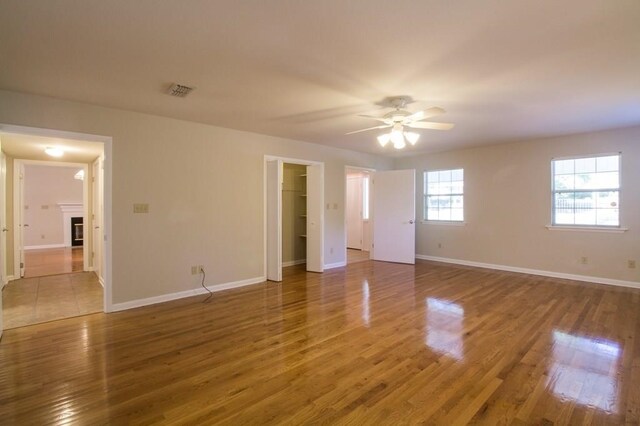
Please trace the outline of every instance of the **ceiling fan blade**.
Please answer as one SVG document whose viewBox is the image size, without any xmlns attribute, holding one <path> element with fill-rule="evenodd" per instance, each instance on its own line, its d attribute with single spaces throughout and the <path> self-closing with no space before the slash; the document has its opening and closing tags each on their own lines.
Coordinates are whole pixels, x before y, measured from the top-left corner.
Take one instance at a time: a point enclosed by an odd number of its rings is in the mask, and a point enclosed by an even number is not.
<svg viewBox="0 0 640 426">
<path fill-rule="evenodd" d="M 382 117 L 378 117 L 370 115 L 361 114 L 357 115 L 360 117 L 372 119 L 383 122 L 387 123 L 387 119 L 386 119 Z"/>
<path fill-rule="evenodd" d="M 406 124 L 407 127 L 423 129 L 445 130 L 449 130 L 454 127 L 454 124 L 450 123 L 425 122 L 413 122 Z"/>
<path fill-rule="evenodd" d="M 353 134 L 366 131 L 378 129 L 389 128 L 393 126 L 391 125 L 382 125 L 374 127 L 368 128 L 367 128 L 346 133 L 345 135 Z"/>
<path fill-rule="evenodd" d="M 437 107 L 432 107 L 425 110 L 419 111 L 406 117 L 405 120 L 410 121 L 417 121 L 445 113 L 444 109 Z"/>
</svg>

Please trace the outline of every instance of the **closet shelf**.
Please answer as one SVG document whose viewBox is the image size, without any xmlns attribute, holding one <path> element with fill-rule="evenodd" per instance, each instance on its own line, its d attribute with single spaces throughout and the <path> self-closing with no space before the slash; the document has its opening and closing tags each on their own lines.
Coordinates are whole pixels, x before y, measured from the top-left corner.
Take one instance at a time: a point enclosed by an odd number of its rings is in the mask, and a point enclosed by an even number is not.
<svg viewBox="0 0 640 426">
<path fill-rule="evenodd" d="M 300 174 L 302 175 L 298 175 L 301 177 L 307 177 L 307 174 Z"/>
<path fill-rule="evenodd" d="M 307 235 L 301 235 L 298 237 L 303 238 L 307 238 Z"/>
<path fill-rule="evenodd" d="M 307 194 L 300 194 L 300 197 L 307 197 Z"/>
<path fill-rule="evenodd" d="M 301 218 L 305 218 L 308 216 L 305 214 L 300 215 Z"/>
</svg>

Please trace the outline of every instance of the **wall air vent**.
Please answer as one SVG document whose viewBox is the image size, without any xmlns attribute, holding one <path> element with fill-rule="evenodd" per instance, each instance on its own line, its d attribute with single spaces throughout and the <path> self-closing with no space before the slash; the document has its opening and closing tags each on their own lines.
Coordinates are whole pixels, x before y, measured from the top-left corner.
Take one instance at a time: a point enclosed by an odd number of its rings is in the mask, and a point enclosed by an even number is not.
<svg viewBox="0 0 640 426">
<path fill-rule="evenodd" d="M 171 96 L 182 97 L 186 97 L 193 89 L 194 88 L 190 87 L 176 83 L 171 85 L 167 93 L 171 95 Z"/>
</svg>

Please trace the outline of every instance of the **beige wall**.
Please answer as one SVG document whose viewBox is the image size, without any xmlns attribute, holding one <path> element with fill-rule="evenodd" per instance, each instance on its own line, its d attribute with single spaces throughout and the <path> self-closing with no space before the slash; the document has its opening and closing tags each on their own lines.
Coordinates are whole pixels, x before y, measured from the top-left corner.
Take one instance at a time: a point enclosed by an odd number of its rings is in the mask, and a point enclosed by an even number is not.
<svg viewBox="0 0 640 426">
<path fill-rule="evenodd" d="M 640 269 L 629 269 L 626 262 L 630 259 L 640 261 L 640 127 L 505 144 L 399 159 L 395 163 L 396 168 L 415 168 L 418 172 L 417 193 L 417 217 L 422 218 L 423 188 L 422 171 L 426 169 L 464 168 L 464 181 L 465 226 L 459 226 L 418 223 L 417 228 L 416 250 L 418 254 L 517 267 L 629 281 L 640 281 Z M 553 231 L 546 228 L 550 223 L 551 200 L 550 163 L 552 158 L 618 152 L 622 152 L 621 226 L 630 228 L 626 233 L 604 233 L 581 231 Z M 588 257 L 587 265 L 579 263 L 581 257 Z"/>
<path fill-rule="evenodd" d="M 24 214 L 24 223 L 29 225 L 24 232 L 24 243 L 26 248 L 33 246 L 50 245 L 64 245 L 64 234 L 63 215 L 58 203 L 83 203 L 83 181 L 75 179 L 74 175 L 81 169 L 77 167 L 72 168 L 52 166 L 32 165 L 26 164 L 24 171 L 24 183 L 25 187 L 24 194 L 25 209 Z M 78 214 L 82 217 L 82 211 Z"/>
<path fill-rule="evenodd" d="M 306 193 L 306 178 L 300 175 L 306 174 L 306 166 L 302 165 L 284 163 L 283 168 L 282 211 L 282 259 L 283 263 L 306 260 L 306 239 L 299 237 L 306 234 L 306 218 L 301 216 L 306 213 L 306 197 L 300 196 Z"/>
<path fill-rule="evenodd" d="M 0 123 L 53 129 L 109 136 L 113 138 L 112 208 L 113 302 L 117 303 L 198 288 L 198 277 L 190 274 L 191 265 L 203 265 L 207 272 L 207 283 L 211 285 L 261 277 L 264 271 L 263 163 L 264 154 L 325 162 L 325 203 L 330 203 L 333 209 L 325 211 L 325 264 L 344 262 L 344 168 L 346 164 L 383 170 L 391 168 L 393 162 L 380 157 L 290 140 L 161 117 L 0 90 Z M 132 214 L 133 203 L 149 203 L 149 214 Z"/>
</svg>

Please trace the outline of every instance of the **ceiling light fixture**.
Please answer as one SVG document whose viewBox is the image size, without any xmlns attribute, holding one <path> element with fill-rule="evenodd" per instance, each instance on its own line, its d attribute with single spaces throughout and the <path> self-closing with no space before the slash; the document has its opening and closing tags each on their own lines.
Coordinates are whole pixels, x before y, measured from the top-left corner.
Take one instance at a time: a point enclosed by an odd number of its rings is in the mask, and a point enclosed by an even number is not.
<svg viewBox="0 0 640 426">
<path fill-rule="evenodd" d="M 61 157 L 64 155 L 64 151 L 62 148 L 56 147 L 48 147 L 44 150 L 47 155 L 54 157 Z"/>
<path fill-rule="evenodd" d="M 378 141 L 383 148 L 391 141 L 395 149 L 402 149 L 406 147 L 407 142 L 413 146 L 415 145 L 420 136 L 418 133 L 412 132 L 405 132 L 402 124 L 397 123 L 393 127 L 390 133 L 384 134 L 377 137 Z"/>
</svg>

